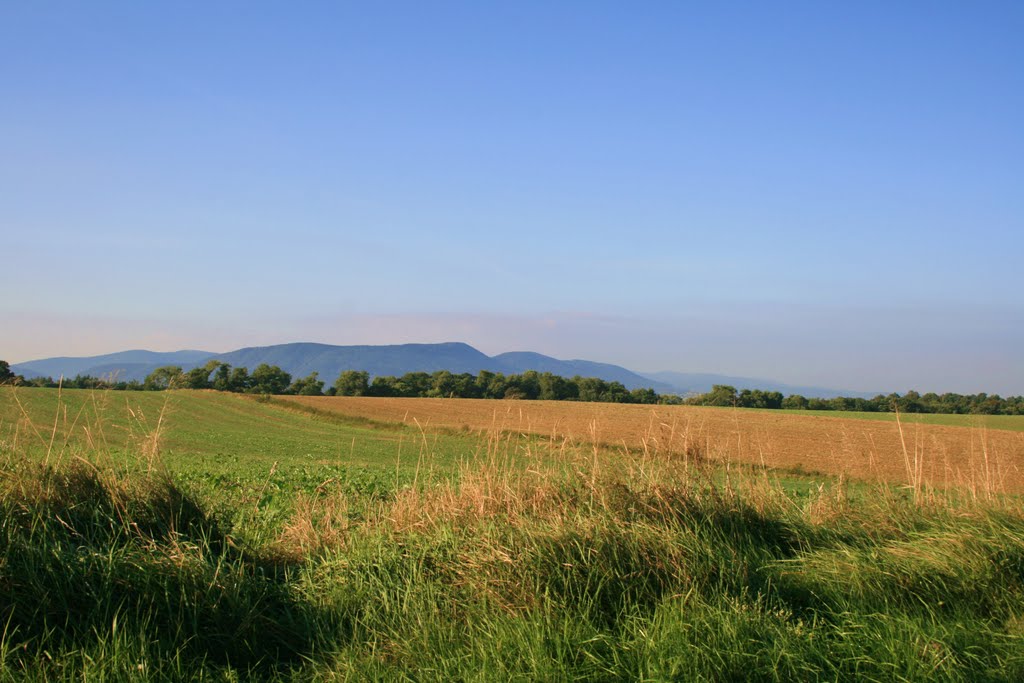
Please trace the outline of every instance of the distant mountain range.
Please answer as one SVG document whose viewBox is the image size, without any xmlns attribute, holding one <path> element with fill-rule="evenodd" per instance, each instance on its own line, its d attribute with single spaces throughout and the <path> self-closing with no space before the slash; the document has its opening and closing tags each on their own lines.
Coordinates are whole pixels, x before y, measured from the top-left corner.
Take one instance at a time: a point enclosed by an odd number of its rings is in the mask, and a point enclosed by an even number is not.
<svg viewBox="0 0 1024 683">
<path fill-rule="evenodd" d="M 126 381 L 134 379 L 141 380 L 155 368 L 167 365 L 177 365 L 190 368 L 200 365 L 216 354 L 208 352 L 192 350 L 169 352 L 156 352 L 141 350 L 132 350 L 90 357 L 55 357 L 11 365 L 11 370 L 28 378 L 39 376 L 57 378 L 61 376 L 69 378 L 79 375 L 89 375 L 97 377 L 115 376 Z"/>
<path fill-rule="evenodd" d="M 294 377 L 304 377 L 315 371 L 329 386 L 343 370 L 365 370 L 372 376 L 400 376 L 408 372 L 448 370 L 454 373 L 477 373 L 482 370 L 512 374 L 533 370 L 568 377 L 576 375 L 620 382 L 629 389 L 651 388 L 660 393 L 692 394 L 709 391 L 713 384 L 729 384 L 739 389 L 747 388 L 780 391 L 785 394 L 798 393 L 808 397 L 871 396 L 867 394 L 816 387 L 799 387 L 768 380 L 708 374 L 668 372 L 641 374 L 616 365 L 580 360 L 561 360 L 533 352 L 513 352 L 489 356 L 462 342 L 368 346 L 341 346 L 313 343 L 297 343 L 245 348 L 225 353 L 188 350 L 166 353 L 136 350 L 90 357 L 61 357 L 36 360 L 12 365 L 13 371 L 28 378 L 40 376 L 53 377 L 83 375 L 141 381 L 157 367 L 176 365 L 188 370 L 214 360 L 251 370 L 262 363 L 279 366 Z"/>
<path fill-rule="evenodd" d="M 872 398 L 882 392 L 862 392 L 831 389 L 822 387 L 791 385 L 772 380 L 755 378 L 703 373 L 686 373 L 664 371 L 643 374 L 643 376 L 674 387 L 679 394 L 704 393 L 710 390 L 713 385 L 730 385 L 739 390 L 748 389 L 758 389 L 766 391 L 777 391 L 785 395 L 797 394 L 810 398 L 829 398 L 838 396 L 866 398 Z"/>
</svg>

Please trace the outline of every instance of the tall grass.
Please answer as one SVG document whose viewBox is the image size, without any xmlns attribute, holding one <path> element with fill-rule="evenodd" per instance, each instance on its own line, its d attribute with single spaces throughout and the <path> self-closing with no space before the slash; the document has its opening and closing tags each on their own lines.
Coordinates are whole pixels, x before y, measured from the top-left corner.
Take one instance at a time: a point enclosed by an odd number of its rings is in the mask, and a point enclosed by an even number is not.
<svg viewBox="0 0 1024 683">
<path fill-rule="evenodd" d="M 704 439 L 690 439 L 684 452 L 660 450 L 653 435 L 639 452 L 601 450 L 560 437 L 546 439 L 493 429 L 453 476 L 431 473 L 429 432 L 419 434 L 416 475 L 368 494 L 331 480 L 296 500 L 285 522 L 273 525 L 260 516 L 260 499 L 234 510 L 217 498 L 200 498 L 159 465 L 159 434 L 141 432 L 135 464 L 105 458 L 99 437 L 91 450 L 47 449 L 61 456 L 42 459 L 10 441 L 0 443 L 0 680 L 317 680 L 1024 680 L 1024 515 L 1016 499 L 954 491 L 873 488 L 836 479 L 808 496 L 794 496 L 767 470 L 723 468 Z M 663 442 L 678 439 L 683 428 L 665 424 Z"/>
</svg>

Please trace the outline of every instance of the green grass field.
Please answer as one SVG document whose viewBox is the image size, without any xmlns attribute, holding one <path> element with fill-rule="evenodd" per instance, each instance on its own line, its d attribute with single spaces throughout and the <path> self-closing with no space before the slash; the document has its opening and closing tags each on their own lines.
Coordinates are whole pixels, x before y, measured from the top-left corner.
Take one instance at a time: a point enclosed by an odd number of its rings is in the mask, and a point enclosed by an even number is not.
<svg viewBox="0 0 1024 683">
<path fill-rule="evenodd" d="M 900 420 L 908 424 L 923 424 L 1007 430 L 1014 431 L 1024 431 L 1024 416 L 1016 415 L 970 415 L 901 413 Z M 771 411 L 759 410 L 757 412 L 780 412 L 790 414 L 855 419 L 895 422 L 897 416 L 893 413 L 880 413 L 845 411 L 824 411 L 790 410 Z"/>
<path fill-rule="evenodd" d="M 51 433 L 56 432 L 55 449 L 70 435 L 72 446 L 81 446 L 85 440 L 84 430 L 90 430 L 98 445 L 118 453 L 159 426 L 162 433 L 161 452 L 166 463 L 175 468 L 197 467 L 212 472 L 223 471 L 238 472 L 240 468 L 268 468 L 274 461 L 286 463 L 288 467 L 327 465 L 394 467 L 400 441 L 408 457 L 416 454 L 422 436 L 412 429 L 328 416 L 312 416 L 249 396 L 214 392 L 96 392 L 85 390 L 64 390 L 59 396 L 56 390 L 0 390 L 0 422 L 9 433 L 27 413 L 37 430 L 22 427 L 20 437 L 29 441 L 34 449 L 49 444 Z M 452 435 L 431 434 L 430 447 L 438 466 L 450 466 L 466 448 L 474 447 L 476 442 Z"/>
<path fill-rule="evenodd" d="M 628 459 L 586 445 L 567 450 L 534 437 L 436 432 L 303 413 L 251 398 L 207 392 L 107 393 L 0 390 L 0 681 L 491 680 L 686 681 L 897 680 L 1024 681 L 1024 510 L 1016 497 L 982 501 L 960 492 L 912 491 L 743 469 L 725 473 L 700 457 Z"/>
<path fill-rule="evenodd" d="M 461 430 L 439 428 L 423 432 L 412 426 L 374 421 L 303 408 L 292 403 L 238 394 L 202 391 L 144 392 L 38 389 L 0 389 L 0 438 L 19 445 L 22 451 L 40 460 L 67 459 L 84 450 L 94 457 L 100 453 L 114 464 L 131 470 L 140 467 L 148 436 L 159 429 L 159 462 L 177 477 L 211 500 L 250 501 L 256 496 L 285 509 L 296 494 L 312 492 L 324 482 L 341 483 L 356 491 L 390 490 L 418 479 L 454 477 L 461 463 L 486 457 L 497 447 Z M 829 475 L 799 476 L 778 472 L 775 480 L 793 496 L 807 496 L 835 478 Z M 518 434 L 511 454 L 544 448 L 545 438 Z M 501 447 L 508 456 L 509 443 Z M 601 449 L 612 454 L 616 447 Z"/>
<path fill-rule="evenodd" d="M 291 494 L 310 491 L 327 481 L 342 481 L 353 487 L 368 489 L 392 488 L 417 476 L 450 475 L 460 460 L 475 455 L 480 440 L 466 435 L 432 432 L 426 435 L 413 428 L 304 413 L 249 396 L 214 392 L 114 392 L 42 389 L 20 390 L 0 389 L 0 436 L 35 458 L 53 461 L 70 458 L 83 451 L 126 467 L 139 467 L 150 435 L 159 430 L 159 462 L 181 480 L 202 489 L 213 496 L 248 500 L 261 491 L 267 499 L 283 498 L 286 505 Z"/>
</svg>

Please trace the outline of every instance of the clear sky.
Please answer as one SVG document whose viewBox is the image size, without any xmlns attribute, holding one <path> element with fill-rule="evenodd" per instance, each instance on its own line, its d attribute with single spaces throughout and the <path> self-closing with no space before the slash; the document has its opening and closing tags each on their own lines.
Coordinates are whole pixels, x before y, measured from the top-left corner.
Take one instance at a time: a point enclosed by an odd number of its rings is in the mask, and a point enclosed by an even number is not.
<svg viewBox="0 0 1024 683">
<path fill-rule="evenodd" d="M 1024 2 L 512 2 L 506 3 L 0 2 L 0 358 L 15 362 L 55 355 L 89 355 L 133 348 L 212 350 L 294 341 L 342 344 L 465 341 L 490 354 L 520 349 L 622 364 L 633 369 L 720 372 L 851 389 L 1024 393 Z"/>
</svg>

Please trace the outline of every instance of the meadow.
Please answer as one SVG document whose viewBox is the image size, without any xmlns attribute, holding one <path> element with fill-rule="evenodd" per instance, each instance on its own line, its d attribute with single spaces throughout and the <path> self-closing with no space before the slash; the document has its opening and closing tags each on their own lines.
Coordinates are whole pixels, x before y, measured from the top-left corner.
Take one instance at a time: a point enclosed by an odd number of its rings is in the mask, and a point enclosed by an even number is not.
<svg viewBox="0 0 1024 683">
<path fill-rule="evenodd" d="M 1018 495 L 1022 433 L 994 428 L 876 422 L 692 408 L 664 414 L 659 407 L 554 404 L 477 401 L 489 414 L 456 400 L 336 399 L 266 399 L 201 391 L 99 393 L 42 389 L 0 389 L 0 680 L 836 680 L 917 680 L 1010 681 L 1024 679 L 1024 513 Z"/>
<path fill-rule="evenodd" d="M 579 446 L 596 442 L 629 458 L 653 453 L 683 453 L 695 448 L 714 453 L 719 462 L 850 477 L 857 479 L 920 486 L 960 487 L 989 497 L 996 492 L 1024 493 L 1024 416 L 903 415 L 868 413 L 847 414 L 680 406 L 655 406 L 555 401 L 483 401 L 468 399 L 428 399 L 289 396 L 278 399 L 282 404 L 291 403 L 324 414 L 447 428 L 483 434 L 494 430 L 537 435 Z"/>
</svg>

